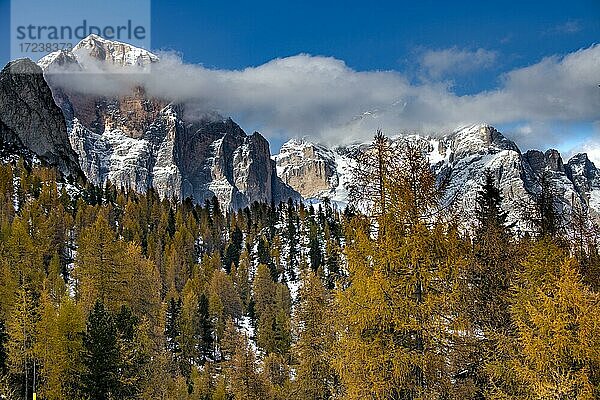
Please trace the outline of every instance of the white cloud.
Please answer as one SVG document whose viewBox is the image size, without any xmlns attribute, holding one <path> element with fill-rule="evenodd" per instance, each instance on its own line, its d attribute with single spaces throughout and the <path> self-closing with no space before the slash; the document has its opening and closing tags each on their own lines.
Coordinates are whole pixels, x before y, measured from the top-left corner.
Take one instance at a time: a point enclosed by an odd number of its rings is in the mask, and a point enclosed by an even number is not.
<svg viewBox="0 0 600 400">
<path fill-rule="evenodd" d="M 475 50 L 460 49 L 456 47 L 439 50 L 427 50 L 422 53 L 419 58 L 419 63 L 421 67 L 428 76 L 434 78 L 439 78 L 448 75 L 457 75 L 466 73 L 491 67 L 496 61 L 498 56 L 497 52 L 480 48 Z"/>
<path fill-rule="evenodd" d="M 116 88 L 130 88 L 132 79 L 145 86 L 150 95 L 187 104 L 188 111 L 218 110 L 221 114 L 234 116 L 243 127 L 259 127 L 266 136 L 309 135 L 331 143 L 370 138 L 376 128 L 380 128 L 390 135 L 409 130 L 436 132 L 475 122 L 487 122 L 493 124 L 521 123 L 533 126 L 559 121 L 563 123 L 600 121 L 600 44 L 562 56 L 552 56 L 526 68 L 515 69 L 501 76 L 498 89 L 460 96 L 452 92 L 447 83 L 432 81 L 412 85 L 405 76 L 395 71 L 355 71 L 339 59 L 302 54 L 273 60 L 260 66 L 238 70 L 218 70 L 183 63 L 173 55 L 161 55 L 162 61 L 147 74 L 105 74 L 92 79 L 86 74 L 62 74 L 66 84 L 84 91 L 106 94 Z M 530 143 L 543 143 L 543 137 L 533 130 L 519 134 Z"/>
<path fill-rule="evenodd" d="M 563 155 L 565 161 L 577 152 L 573 147 L 579 147 L 580 134 L 579 130 L 569 126 L 569 124 L 558 123 L 550 121 L 532 121 L 521 124 L 517 124 L 514 128 L 508 128 L 504 133 L 517 143 L 518 143 L 522 150 L 535 149 L 544 151 L 549 148 L 553 148 L 561 150 L 567 150 Z"/>
<path fill-rule="evenodd" d="M 568 156 L 563 158 L 568 159 L 578 153 L 587 153 L 588 157 L 595 165 L 595 166 L 600 168 L 600 121 L 592 124 L 592 134 L 587 138 L 585 138 L 580 142 L 575 145 L 564 155 Z"/>
<path fill-rule="evenodd" d="M 577 146 L 566 153 L 563 157 L 565 161 L 569 159 L 576 154 L 581 153 L 586 153 L 589 159 L 594 163 L 596 167 L 600 167 L 600 141 L 594 140 L 582 144 Z"/>
<path fill-rule="evenodd" d="M 582 28 L 580 21 L 576 20 L 569 20 L 564 23 L 556 26 L 555 26 L 553 30 L 552 31 L 553 33 L 564 34 L 572 34 L 580 32 Z"/>
</svg>

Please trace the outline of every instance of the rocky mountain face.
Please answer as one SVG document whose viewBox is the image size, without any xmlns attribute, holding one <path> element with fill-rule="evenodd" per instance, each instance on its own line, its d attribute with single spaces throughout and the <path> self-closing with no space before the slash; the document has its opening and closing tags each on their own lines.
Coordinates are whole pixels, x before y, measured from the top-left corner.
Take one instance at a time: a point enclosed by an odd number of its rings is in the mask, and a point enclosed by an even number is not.
<svg viewBox="0 0 600 400">
<path fill-rule="evenodd" d="M 280 150 L 280 154 L 274 157 L 277 164 L 277 173 L 285 183 L 293 187 L 301 194 L 305 197 L 315 197 L 322 193 L 328 192 L 333 188 L 337 188 L 339 181 L 334 154 L 325 147 L 321 145 L 312 143 L 302 140 L 292 139 L 284 144 Z"/>
<path fill-rule="evenodd" d="M 70 50 L 63 50 L 51 53 L 39 60 L 38 64 L 45 72 L 65 72 L 65 65 L 68 71 L 74 71 L 78 69 L 94 72 L 92 68 L 129 67 L 146 67 L 152 64 L 160 61 L 159 57 L 146 50 L 125 43 L 108 40 L 93 34 L 85 38 Z M 120 71 L 117 68 L 113 71 Z"/>
<path fill-rule="evenodd" d="M 97 68 L 105 68 L 113 72 L 129 68 L 146 68 L 161 61 L 156 55 L 126 44 L 108 41 L 92 35 L 81 42 L 71 51 L 59 51 L 43 58 L 36 64 L 28 60 L 18 60 L 9 64 L 0 74 L 0 156 L 4 158 L 17 154 L 33 160 L 54 165 L 66 176 L 76 177 L 84 174 L 92 183 L 103 184 L 110 179 L 113 184 L 143 192 L 153 187 L 162 197 L 191 198 L 200 203 L 216 195 L 225 208 L 241 208 L 255 201 L 265 202 L 286 200 L 290 197 L 320 200 L 326 197 L 342 206 L 346 204 L 354 154 L 363 144 L 329 147 L 305 140 L 294 139 L 285 144 L 278 155 L 271 157 L 268 141 L 257 132 L 248 135 L 232 120 L 213 113 L 191 116 L 186 105 L 148 96 L 144 87 L 131 85 L 119 95 L 97 95 L 82 93 L 60 83 L 72 77 L 64 72 L 99 72 Z M 541 191 L 541 176 L 549 178 L 559 200 L 559 206 L 566 216 L 576 208 L 600 219 L 600 173 L 585 154 L 578 154 L 565 163 L 557 150 L 522 152 L 515 144 L 489 125 L 471 125 L 446 134 L 433 137 L 415 135 L 398 137 L 393 140 L 410 140 L 422 146 L 438 176 L 447 183 L 445 203 L 460 210 L 467 224 L 473 217 L 476 195 L 482 184 L 485 169 L 493 172 L 504 196 L 504 205 L 512 220 L 520 224 L 523 219 L 521 213 Z"/>
<path fill-rule="evenodd" d="M 8 64 L 0 73 L 0 155 L 3 159 L 9 157 L 17 155 L 22 156 L 30 162 L 38 162 L 56 166 L 64 177 L 75 178 L 82 176 L 77 155 L 71 148 L 63 115 L 60 109 L 53 100 L 51 91 L 42 74 L 42 69 L 28 59 L 19 59 Z"/>
<path fill-rule="evenodd" d="M 106 68 L 113 72 L 129 66 L 146 67 L 161 60 L 155 55 L 126 44 L 109 41 L 92 35 L 81 42 L 70 51 L 61 51 L 50 54 L 37 62 L 43 69 L 53 91 L 55 101 L 63 111 L 71 145 L 79 157 L 81 167 L 87 178 L 96 184 L 104 184 L 108 179 L 116 185 L 144 192 L 152 186 L 161 197 L 191 198 L 200 203 L 216 195 L 224 208 L 241 208 L 255 201 L 267 202 L 285 200 L 289 197 L 298 197 L 297 193 L 278 179 L 267 140 L 257 132 L 249 136 L 234 122 L 214 113 L 208 113 L 192 118 L 186 117 L 186 104 L 175 104 L 163 99 L 148 97 L 143 87 L 134 86 L 124 95 L 106 97 L 77 92 L 64 86 L 65 71 L 97 72 L 95 68 Z"/>
<path fill-rule="evenodd" d="M 462 128 L 448 134 L 432 137 L 415 135 L 398 137 L 393 139 L 417 142 L 423 148 L 439 178 L 447 182 L 445 202 L 460 210 L 466 224 L 474 217 L 476 195 L 483 183 L 485 170 L 490 170 L 498 182 L 504 197 L 503 207 L 509 212 L 509 218 L 519 225 L 524 220 L 523 215 L 541 190 L 541 179 L 543 175 L 549 179 L 558 199 L 557 206 L 567 217 L 574 209 L 583 210 L 594 216 L 598 216 L 600 211 L 600 173 L 585 154 L 576 154 L 565 164 L 557 150 L 540 151 L 532 150 L 522 153 L 518 146 L 489 125 L 481 124 Z M 273 157 L 277 164 L 277 170 L 283 180 L 308 199 L 322 199 L 326 197 L 342 205 L 347 202 L 346 183 L 351 179 L 352 155 L 362 144 L 347 146 L 328 147 L 305 140 L 293 139 L 283 145 L 280 154 Z M 521 226 L 526 229 L 531 227 Z"/>
</svg>

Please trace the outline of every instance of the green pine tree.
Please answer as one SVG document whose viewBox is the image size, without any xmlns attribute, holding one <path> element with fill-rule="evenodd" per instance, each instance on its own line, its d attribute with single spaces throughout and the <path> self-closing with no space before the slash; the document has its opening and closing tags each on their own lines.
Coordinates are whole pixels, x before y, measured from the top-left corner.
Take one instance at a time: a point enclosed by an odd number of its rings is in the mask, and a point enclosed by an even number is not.
<svg viewBox="0 0 600 400">
<path fill-rule="evenodd" d="M 199 297 L 198 301 L 197 318 L 196 335 L 198 342 L 198 349 L 200 364 L 203 365 L 206 361 L 211 359 L 213 355 L 213 344 L 214 340 L 213 333 L 213 328 L 209 308 L 209 301 L 207 296 L 203 293 Z"/>
<path fill-rule="evenodd" d="M 101 301 L 97 300 L 88 316 L 87 328 L 83 341 L 84 348 L 83 355 L 83 362 L 85 369 L 82 377 L 83 393 L 91 400 L 110 400 L 115 398 L 120 389 L 120 358 L 117 327 L 112 317 Z"/>
</svg>

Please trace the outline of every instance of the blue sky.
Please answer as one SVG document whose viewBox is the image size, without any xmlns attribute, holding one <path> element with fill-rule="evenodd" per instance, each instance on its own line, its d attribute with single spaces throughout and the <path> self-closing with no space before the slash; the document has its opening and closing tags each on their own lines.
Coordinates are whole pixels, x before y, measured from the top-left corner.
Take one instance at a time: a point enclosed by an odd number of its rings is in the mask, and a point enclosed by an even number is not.
<svg viewBox="0 0 600 400">
<path fill-rule="evenodd" d="M 426 119 L 430 112 L 418 108 L 416 103 L 424 102 L 422 92 L 436 90 L 451 97 L 452 105 L 495 91 L 502 92 L 519 85 L 519 79 L 506 79 L 513 72 L 537 65 L 547 57 L 558 56 L 549 68 L 559 79 L 565 66 L 561 59 L 581 49 L 588 50 L 600 39 L 600 0 L 562 1 L 505 1 L 501 2 L 473 1 L 338 1 L 179 1 L 155 0 L 151 3 L 151 45 L 154 50 L 178 52 L 184 64 L 201 64 L 208 70 L 232 71 L 261 66 L 274 59 L 306 54 L 333 58 L 291 59 L 296 67 L 305 64 L 332 67 L 331 60 L 343 62 L 347 79 L 368 79 L 360 74 L 375 71 L 392 71 L 399 87 L 407 83 L 412 94 L 398 97 L 413 114 Z M 496 118 L 494 110 L 473 115 L 491 115 L 494 124 L 525 147 L 553 146 L 567 152 L 597 140 L 599 113 L 567 113 L 553 120 L 550 110 L 530 119 L 508 112 Z M 316 125 L 305 126 L 280 116 L 273 117 L 273 121 L 262 121 L 255 111 L 233 107 L 227 110 L 248 130 L 259 129 L 267 134 L 276 148 L 288 135 L 314 135 L 326 140 L 328 130 Z M 0 63 L 9 61 L 9 0 L 0 0 Z M 402 127 L 403 118 L 395 118 L 389 129 L 417 129 L 414 121 Z M 334 105 L 327 103 L 321 108 L 334 109 L 346 101 L 337 99 Z M 587 52 L 585 63 L 595 62 L 596 53 Z M 448 122 L 468 120 L 468 114 L 457 118 L 449 118 Z M 373 109 L 380 110 L 380 105 L 374 104 Z M 326 113 L 315 118 L 327 118 Z M 532 113 L 540 111 L 532 107 Z M 600 69 L 597 76 L 600 84 Z"/>
<path fill-rule="evenodd" d="M 461 93 L 491 88 L 496 85 L 498 73 L 539 61 L 543 56 L 566 53 L 587 46 L 600 39 L 600 0 L 576 1 L 448 1 L 312 1 L 171 1 L 159 0 L 152 3 L 153 19 L 152 48 L 174 49 L 181 52 L 186 61 L 219 68 L 235 69 L 262 64 L 274 58 L 294 55 L 301 53 L 330 56 L 343 60 L 352 68 L 359 70 L 390 69 L 410 72 L 415 55 L 426 49 L 443 49 L 453 47 L 472 49 L 483 48 L 501 52 L 501 57 L 497 64 L 484 72 L 462 77 L 456 83 L 456 90 Z"/>
</svg>

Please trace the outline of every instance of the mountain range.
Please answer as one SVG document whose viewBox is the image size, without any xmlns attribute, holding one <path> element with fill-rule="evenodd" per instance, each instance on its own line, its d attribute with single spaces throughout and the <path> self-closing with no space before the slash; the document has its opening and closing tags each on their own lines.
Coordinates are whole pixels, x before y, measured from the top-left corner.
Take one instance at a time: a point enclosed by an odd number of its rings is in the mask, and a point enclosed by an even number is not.
<svg viewBox="0 0 600 400">
<path fill-rule="evenodd" d="M 134 82 L 118 95 L 85 93 L 63 83 L 72 77 L 88 73 L 88 79 L 94 79 L 96 73 L 123 73 L 125 77 L 131 67 L 140 73 L 162 60 L 157 55 L 130 45 L 107 40 L 92 34 L 70 50 L 51 53 L 35 63 L 26 59 L 14 60 L 0 72 L 0 155 L 5 162 L 18 155 L 30 160 L 56 166 L 67 179 L 82 177 L 99 186 L 109 180 L 116 185 L 144 192 L 152 187 L 162 197 L 183 199 L 189 197 L 199 203 L 216 196 L 225 208 L 238 209 L 255 202 L 285 201 L 289 198 L 321 201 L 326 198 L 342 207 L 348 202 L 347 184 L 350 180 L 354 153 L 367 144 L 357 143 L 330 147 L 307 139 L 292 139 L 284 144 L 278 154 L 271 156 L 269 142 L 257 131 L 249 135 L 231 119 L 212 111 L 190 114 L 190 104 L 149 96 L 145 88 Z M 461 210 L 465 223 L 472 220 L 476 195 L 484 179 L 484 171 L 489 170 L 497 180 L 504 197 L 504 206 L 513 222 L 522 223 L 521 211 L 540 194 L 542 177 L 548 177 L 557 195 L 559 208 L 567 216 L 578 210 L 597 218 L 600 214 L 600 172 L 585 154 L 577 154 L 565 162 L 558 151 L 522 150 L 514 143 L 488 124 L 475 124 L 435 135 L 399 135 L 392 139 L 412 141 L 422 146 L 439 178 L 447 182 L 445 203 Z"/>
<path fill-rule="evenodd" d="M 102 184 L 108 180 L 117 185 L 143 192 L 152 187 L 163 197 L 184 199 L 190 197 L 201 203 L 215 195 L 226 208 L 242 208 L 255 201 L 269 202 L 298 197 L 296 193 L 278 179 L 275 172 L 275 164 L 270 158 L 269 142 L 258 132 L 248 135 L 232 120 L 211 112 L 186 118 L 186 105 L 147 96 L 144 87 L 133 85 L 128 92 L 115 96 L 100 96 L 78 91 L 61 84 L 67 71 L 73 74 L 90 73 L 87 79 L 94 79 L 97 68 L 113 68 L 110 73 L 132 66 L 144 68 L 161 61 L 156 55 L 130 45 L 109 41 L 92 34 L 75 46 L 73 50 L 51 53 L 38 62 L 65 117 L 70 144 L 79 157 L 81 169 L 92 183 Z"/>
<path fill-rule="evenodd" d="M 600 211 L 600 173 L 585 153 L 576 154 L 565 163 L 557 150 L 551 149 L 544 152 L 537 150 L 521 151 L 517 145 L 488 124 L 475 124 L 434 136 L 412 135 L 395 136 L 392 140 L 416 142 L 425 152 L 440 181 L 444 181 L 446 189 L 442 204 L 454 209 L 465 225 L 474 220 L 477 194 L 483 184 L 486 170 L 491 172 L 503 195 L 503 207 L 508 213 L 510 221 L 516 223 L 522 230 L 533 229 L 525 224 L 526 214 L 531 211 L 535 202 L 542 190 L 542 180 L 546 180 L 555 198 L 557 211 L 568 222 L 576 211 L 597 221 Z M 320 199 L 327 198 L 343 206 L 348 200 L 347 183 L 351 181 L 354 153 L 368 143 L 358 143 L 349 145 L 329 147 L 303 139 L 292 139 L 283 145 L 279 154 L 275 156 L 278 176 L 297 191 L 306 199 Z"/>
</svg>

